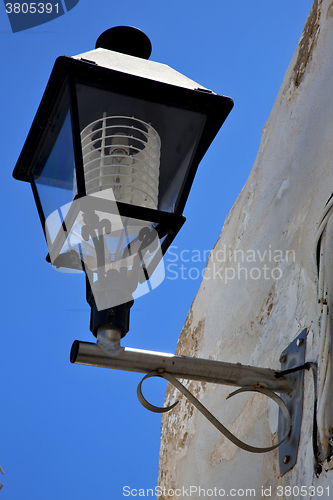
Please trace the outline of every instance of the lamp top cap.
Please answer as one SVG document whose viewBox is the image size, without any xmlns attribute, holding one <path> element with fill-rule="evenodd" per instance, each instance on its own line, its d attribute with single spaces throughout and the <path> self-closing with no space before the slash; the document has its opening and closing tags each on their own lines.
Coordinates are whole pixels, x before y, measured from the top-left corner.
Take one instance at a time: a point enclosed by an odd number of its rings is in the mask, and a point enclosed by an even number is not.
<svg viewBox="0 0 333 500">
<path fill-rule="evenodd" d="M 147 35 L 137 28 L 129 26 L 118 26 L 109 29 L 102 33 L 97 39 L 95 48 L 102 48 L 144 59 L 149 59 L 152 51 L 152 45 Z"/>
</svg>

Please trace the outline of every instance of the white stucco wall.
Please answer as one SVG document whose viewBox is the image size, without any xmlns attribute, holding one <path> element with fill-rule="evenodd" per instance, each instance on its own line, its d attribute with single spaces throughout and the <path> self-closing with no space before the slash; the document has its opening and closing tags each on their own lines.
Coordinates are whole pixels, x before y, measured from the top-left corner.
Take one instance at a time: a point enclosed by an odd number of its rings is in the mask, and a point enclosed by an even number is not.
<svg viewBox="0 0 333 500">
<path fill-rule="evenodd" d="M 315 239 L 322 213 L 333 189 L 333 2 L 329 0 L 315 0 L 298 46 L 286 74 L 274 106 L 262 133 L 261 145 L 250 176 L 225 222 L 219 239 L 208 261 L 205 276 L 179 339 L 177 353 L 186 355 L 279 369 L 279 355 L 305 327 L 309 329 L 306 345 L 306 360 L 319 363 L 319 444 L 322 472 L 318 477 L 314 474 L 312 445 L 314 388 L 311 371 L 305 373 L 305 397 L 298 458 L 295 467 L 281 478 L 279 472 L 278 451 L 261 454 L 251 454 L 238 448 L 228 441 L 183 398 L 173 411 L 162 417 L 159 485 L 167 489 L 186 488 L 195 485 L 207 490 L 211 488 L 238 489 L 255 488 L 257 498 L 262 498 L 262 488 L 272 488 L 271 498 L 285 498 L 277 494 L 277 485 L 306 486 L 315 485 L 330 486 L 333 498 L 333 474 L 331 470 L 329 440 L 333 426 L 329 396 L 333 386 L 327 383 L 331 375 L 330 349 L 330 317 L 326 317 L 333 293 L 331 276 L 332 222 L 328 217 L 327 235 L 321 239 L 321 262 L 322 283 L 318 294 L 318 282 L 314 266 Z M 241 439 L 255 446 L 270 446 L 277 438 L 277 407 L 262 395 L 239 395 L 230 400 L 224 400 L 232 388 L 193 382 L 185 384 L 217 418 Z M 166 404 L 174 401 L 176 392 L 172 387 L 167 387 Z M 321 498 L 330 498 L 326 490 Z M 162 499 L 177 498 L 166 494 Z M 307 495 L 299 498 L 310 498 L 309 489 Z"/>
</svg>

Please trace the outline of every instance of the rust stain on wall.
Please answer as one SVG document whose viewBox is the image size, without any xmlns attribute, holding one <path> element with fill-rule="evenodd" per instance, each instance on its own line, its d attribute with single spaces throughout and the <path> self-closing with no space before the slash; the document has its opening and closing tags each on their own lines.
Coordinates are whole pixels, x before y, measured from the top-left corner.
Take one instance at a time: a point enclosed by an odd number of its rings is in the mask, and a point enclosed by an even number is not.
<svg viewBox="0 0 333 500">
<path fill-rule="evenodd" d="M 295 65 L 293 69 L 292 80 L 296 88 L 297 86 L 298 88 L 302 81 L 308 64 L 312 56 L 313 51 L 315 47 L 320 29 L 319 21 L 321 12 L 320 8 L 323 0 L 315 0 L 305 25 L 299 45 L 298 57 Z"/>
<path fill-rule="evenodd" d="M 333 17 L 333 1 L 329 6 L 327 10 L 327 14 L 326 17 L 328 19 Z"/>
<path fill-rule="evenodd" d="M 200 320 L 196 326 L 192 328 L 193 314 L 192 305 L 182 331 L 179 338 L 177 345 L 176 352 L 177 355 L 194 356 L 197 354 L 200 345 L 203 339 L 204 323 L 204 319 Z"/>
<path fill-rule="evenodd" d="M 256 316 L 255 321 L 250 322 L 251 329 L 255 328 L 256 330 L 258 329 L 258 325 L 264 326 L 267 322 L 270 316 L 270 315 L 275 303 L 275 283 L 274 283 L 269 292 L 262 306 L 258 315 Z"/>
</svg>

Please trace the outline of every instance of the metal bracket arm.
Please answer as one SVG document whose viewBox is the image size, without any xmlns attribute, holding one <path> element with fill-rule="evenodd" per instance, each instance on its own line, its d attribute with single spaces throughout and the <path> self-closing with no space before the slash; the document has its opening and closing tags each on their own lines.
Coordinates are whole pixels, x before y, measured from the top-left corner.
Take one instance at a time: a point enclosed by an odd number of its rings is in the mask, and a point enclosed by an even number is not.
<svg viewBox="0 0 333 500">
<path fill-rule="evenodd" d="M 117 348 L 112 354 L 112 348 L 107 351 L 95 343 L 75 341 L 72 346 L 70 357 L 71 363 L 136 372 L 145 374 L 160 370 L 168 373 L 176 378 L 194 380 L 239 387 L 247 387 L 267 389 L 280 393 L 291 394 L 293 389 L 293 383 L 294 377 L 287 375 L 277 378 L 275 370 L 225 362 L 170 354 L 129 348 Z"/>
</svg>

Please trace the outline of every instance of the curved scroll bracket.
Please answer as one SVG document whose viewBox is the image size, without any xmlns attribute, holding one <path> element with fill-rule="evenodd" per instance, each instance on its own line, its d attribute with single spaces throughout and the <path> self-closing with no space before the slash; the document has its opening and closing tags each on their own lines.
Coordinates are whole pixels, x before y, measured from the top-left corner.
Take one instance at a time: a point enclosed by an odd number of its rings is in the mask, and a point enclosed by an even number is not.
<svg viewBox="0 0 333 500">
<path fill-rule="evenodd" d="M 213 416 L 209 410 L 180 382 L 172 375 L 163 371 L 153 371 L 144 376 L 139 384 L 137 390 L 138 399 L 145 408 L 156 413 L 161 413 L 168 412 L 178 404 L 178 400 L 170 406 L 164 407 L 158 407 L 151 404 L 145 399 L 142 393 L 142 382 L 148 378 L 155 377 L 164 378 L 180 391 L 221 433 L 234 444 L 243 450 L 254 453 L 263 453 L 271 451 L 280 446 L 287 438 L 290 432 L 291 426 L 291 417 L 288 408 L 282 399 L 271 390 L 258 388 L 246 387 L 237 390 L 231 393 L 226 399 L 230 398 L 238 394 L 244 392 L 258 392 L 267 396 L 277 403 L 288 422 L 285 434 L 281 440 L 276 444 L 272 446 L 263 448 L 259 447 L 255 447 L 247 444 L 242 441 L 235 436 Z"/>
</svg>

